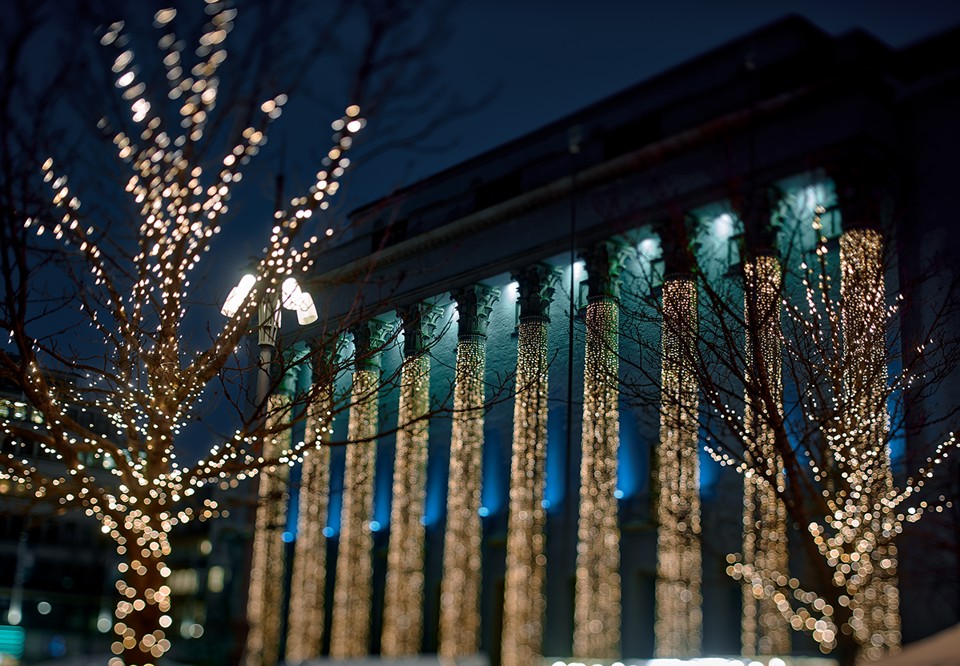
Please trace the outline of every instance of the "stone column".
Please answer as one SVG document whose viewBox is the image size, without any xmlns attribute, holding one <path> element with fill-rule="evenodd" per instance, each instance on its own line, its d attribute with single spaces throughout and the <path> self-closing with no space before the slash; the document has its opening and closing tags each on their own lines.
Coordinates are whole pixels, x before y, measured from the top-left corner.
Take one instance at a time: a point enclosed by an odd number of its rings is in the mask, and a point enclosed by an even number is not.
<svg viewBox="0 0 960 666">
<path fill-rule="evenodd" d="M 657 509 L 659 525 L 656 592 L 655 653 L 657 657 L 683 657 L 699 655 L 702 629 L 700 506 L 698 482 L 698 383 L 692 367 L 696 352 L 698 324 L 696 281 L 688 274 L 670 274 L 664 280 L 662 302 L 660 447 L 658 452 L 657 479 L 659 488 Z"/>
<path fill-rule="evenodd" d="M 518 332 L 518 351 L 507 543 L 502 655 L 502 666 L 527 666 L 536 662 L 541 652 L 544 606 L 544 579 L 546 562 L 544 536 L 545 510 L 542 505 L 544 491 L 547 425 L 548 373 L 547 351 L 549 308 L 559 276 L 558 270 L 543 264 L 536 264 L 513 275 L 519 284 L 520 318 Z"/>
<path fill-rule="evenodd" d="M 744 266 L 744 290 L 745 356 L 748 366 L 745 370 L 744 457 L 748 470 L 744 475 L 743 563 L 777 578 L 789 576 L 789 556 L 787 544 L 787 508 L 778 494 L 784 492 L 783 458 L 778 454 L 769 409 L 770 404 L 776 405 L 777 419 L 782 416 L 783 404 L 781 318 L 781 265 L 776 256 L 765 252 L 747 261 Z M 781 655 L 790 653 L 790 627 L 777 607 L 775 599 L 769 594 L 757 594 L 752 579 L 743 583 L 742 650 L 743 655 Z"/>
<path fill-rule="evenodd" d="M 352 329 L 355 368 L 353 375 L 349 414 L 348 437 L 344 476 L 340 537 L 335 578 L 330 654 L 335 660 L 368 655 L 372 607 L 372 555 L 373 539 L 369 528 L 372 519 L 376 456 L 376 434 L 378 430 L 378 397 L 380 386 L 380 351 L 387 344 L 392 328 L 380 320 L 370 320 Z"/>
<path fill-rule="evenodd" d="M 880 231 L 866 222 L 850 224 L 844 219 L 845 230 L 840 239 L 841 299 L 841 327 L 843 342 L 843 379 L 844 407 L 842 417 L 843 444 L 850 448 L 835 462 L 860 484 L 856 499 L 848 501 L 843 519 L 848 522 L 854 511 L 873 517 L 860 529 L 860 536 L 876 543 L 869 551 L 869 558 L 861 557 L 853 571 L 868 582 L 858 587 L 847 582 L 847 590 L 854 590 L 852 608 L 862 610 L 862 618 L 852 620 L 855 635 L 862 646 L 861 657 L 871 660 L 899 647 L 901 643 L 896 545 L 890 539 L 890 522 L 883 502 L 894 489 L 888 443 L 889 416 L 887 403 L 888 377 L 886 346 L 887 313 L 883 262 L 884 238 Z M 852 549 L 850 545 L 827 540 L 828 546 L 843 550 Z"/>
<path fill-rule="evenodd" d="M 393 487 L 384 608 L 384 624 L 381 647 L 382 656 L 393 658 L 418 654 L 421 648 L 423 616 L 424 552 L 424 528 L 422 521 L 424 507 L 428 437 L 429 384 L 430 360 L 427 352 L 443 310 L 423 303 L 403 308 L 401 315 L 404 331 L 404 362 L 401 372 L 400 397 L 393 480 Z"/>
<path fill-rule="evenodd" d="M 286 527 L 289 466 L 279 460 L 290 447 L 291 397 L 294 393 L 295 381 L 291 372 L 287 374 L 278 392 L 268 398 L 265 426 L 260 459 L 267 464 L 260 470 L 258 482 L 258 501 L 253 539 L 253 552 L 247 606 L 248 633 L 246 642 L 245 661 L 246 666 L 276 666 L 279 656 L 285 558 L 282 534 Z"/>
<path fill-rule="evenodd" d="M 617 456 L 619 445 L 619 357 L 618 315 L 619 277 L 625 256 L 623 244 L 606 240 L 585 253 L 588 290 L 583 400 L 580 506 L 579 514 L 573 652 L 575 657 L 585 659 L 618 657 L 620 653 L 621 588 L 620 583 L 620 535 L 618 521 L 618 502 L 615 493 L 617 482 Z"/>
<path fill-rule="evenodd" d="M 334 384 L 339 358 L 339 349 L 332 350 L 314 349 L 312 355 L 313 383 L 307 408 L 300 484 L 298 525 L 289 602 L 286 660 L 293 664 L 316 658 L 320 655 L 324 623 L 327 543 L 323 531 L 328 522 L 330 450 L 325 441 L 329 441 Z"/>
<path fill-rule="evenodd" d="M 439 652 L 443 661 L 453 664 L 458 658 L 476 654 L 479 649 L 482 526 L 479 511 L 481 502 L 483 429 L 484 425 L 484 382 L 486 333 L 492 308 L 499 295 L 498 290 L 482 285 L 475 285 L 455 291 L 450 295 L 457 304 L 459 323 L 449 473 L 439 636 L 440 640 Z"/>
</svg>

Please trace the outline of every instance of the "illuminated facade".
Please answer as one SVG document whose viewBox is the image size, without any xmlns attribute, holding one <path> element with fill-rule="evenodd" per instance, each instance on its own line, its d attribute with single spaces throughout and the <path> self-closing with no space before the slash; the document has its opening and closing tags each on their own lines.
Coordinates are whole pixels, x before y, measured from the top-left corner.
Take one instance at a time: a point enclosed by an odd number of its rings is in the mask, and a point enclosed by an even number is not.
<svg viewBox="0 0 960 666">
<path fill-rule="evenodd" d="M 844 638 L 855 634 L 857 650 L 869 658 L 956 620 L 957 585 L 942 585 L 944 603 L 898 583 L 919 543 L 901 526 L 913 521 L 907 510 L 925 482 L 898 479 L 896 445 L 945 461 L 933 434 L 919 427 L 894 439 L 894 416 L 875 397 L 892 393 L 888 340 L 899 335 L 904 349 L 922 340 L 914 330 L 929 314 L 900 319 L 879 261 L 893 254 L 898 277 L 919 272 L 922 244 L 892 216 L 890 179 L 899 178 L 943 201 L 898 166 L 899 149 L 872 134 L 883 123 L 903 122 L 898 111 L 819 80 L 811 60 L 865 82 L 880 45 L 827 35 L 796 18 L 772 25 L 674 73 L 637 87 L 353 213 L 354 236 L 318 258 L 311 279 L 323 287 L 330 318 L 345 315 L 403 321 L 403 343 L 384 332 L 376 365 L 356 365 L 348 420 L 335 422 L 331 440 L 349 443 L 331 456 L 329 543 L 336 555 L 330 655 L 439 653 L 447 663 L 483 651 L 507 666 L 536 664 L 541 656 L 584 663 L 628 657 L 798 653 L 851 649 Z M 827 441 L 827 456 L 793 457 L 814 485 L 849 464 L 850 491 L 841 502 L 833 488 L 817 488 L 816 513 L 787 503 L 790 452 Z M 794 373 L 797 355 L 822 342 L 807 323 L 836 324 L 822 356 L 844 371 L 838 395 L 822 401 L 817 380 Z M 805 400 L 839 414 L 828 428 L 787 408 Z M 829 580 L 843 581 L 827 591 L 807 583 L 813 554 Z M 862 198 L 882 202 L 862 220 L 850 212 L 850 202 Z M 866 126 L 843 111 L 866 104 L 879 120 Z M 758 52 L 753 88 L 744 84 L 743 55 Z M 763 253 L 751 242 L 760 226 L 774 239 Z M 804 200 L 787 221 L 783 201 Z M 768 202 L 759 214 L 747 194 Z M 944 506 L 932 518 L 950 523 Z"/>
</svg>

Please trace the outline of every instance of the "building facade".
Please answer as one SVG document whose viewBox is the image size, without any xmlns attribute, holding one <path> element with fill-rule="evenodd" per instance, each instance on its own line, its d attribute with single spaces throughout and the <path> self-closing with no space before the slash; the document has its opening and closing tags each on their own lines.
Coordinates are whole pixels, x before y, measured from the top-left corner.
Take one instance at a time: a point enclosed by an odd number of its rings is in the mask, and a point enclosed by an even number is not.
<svg viewBox="0 0 960 666">
<path fill-rule="evenodd" d="M 790 524 L 775 492 L 780 466 L 771 462 L 755 487 L 725 465 L 702 415 L 711 394 L 684 369 L 708 325 L 703 279 L 734 284 L 730 306 L 752 321 L 764 315 L 750 306 L 751 288 L 763 293 L 765 275 L 785 276 L 821 244 L 839 257 L 848 297 L 862 252 L 877 259 L 875 274 L 904 297 L 889 332 L 900 350 L 916 348 L 933 329 L 947 346 L 958 328 L 951 310 L 931 307 L 950 281 L 940 268 L 955 263 L 952 176 L 960 139 L 954 121 L 960 108 L 960 34 L 955 30 L 897 52 L 858 31 L 834 38 L 802 20 L 791 17 L 354 212 L 344 239 L 320 255 L 306 287 L 324 303 L 316 338 L 327 336 L 332 322 L 357 321 L 348 337 L 359 363 L 339 377 L 330 399 L 346 406 L 330 423 L 320 411 L 307 419 L 307 436 L 333 443 L 321 488 L 305 478 L 299 500 L 323 525 L 288 517 L 284 533 L 310 539 L 311 549 L 294 548 L 289 608 L 319 612 L 306 646 L 286 622 L 287 656 L 438 653 L 451 657 L 484 650 L 494 663 L 527 664 L 537 655 L 601 658 L 817 651 L 809 636 L 766 626 L 779 612 L 729 575 L 727 553 L 742 553 L 754 569 L 792 568 Z M 864 590 L 863 631 L 885 645 L 921 638 L 960 619 L 957 547 L 957 468 L 946 462 L 936 477 L 944 507 L 898 539 L 899 568 L 875 590 Z M 936 388 L 913 399 L 895 441 L 883 442 L 885 475 L 898 484 L 933 451 L 939 431 L 934 414 L 949 413 L 959 375 L 943 365 Z M 801 390 L 795 378 L 782 377 L 778 352 L 752 375 L 776 376 L 780 403 Z M 297 583 L 297 560 L 323 551 L 323 561 L 310 564 L 324 585 Z M 859 355 L 882 354 L 886 341 L 862 334 Z M 845 305 L 846 337 L 852 342 L 856 313 Z M 747 349 L 779 344 L 776 335 L 745 342 Z M 816 642 L 830 648 L 834 628 L 826 623 Z M 886 259 L 862 249 L 878 238 Z M 897 560 L 895 549 L 876 555 L 877 563 Z M 767 408 L 745 398 L 754 419 Z M 275 607 L 272 622 L 281 622 L 287 609 Z M 751 441 L 770 436 L 758 425 Z M 281 538 L 276 525 L 263 542 Z M 744 504 L 761 515 L 745 519 Z"/>
</svg>

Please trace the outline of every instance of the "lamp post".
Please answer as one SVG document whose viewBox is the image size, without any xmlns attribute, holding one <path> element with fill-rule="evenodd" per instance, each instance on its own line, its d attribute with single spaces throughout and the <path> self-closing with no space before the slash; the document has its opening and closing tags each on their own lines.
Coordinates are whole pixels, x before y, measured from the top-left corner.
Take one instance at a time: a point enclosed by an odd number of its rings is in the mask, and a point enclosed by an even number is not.
<svg viewBox="0 0 960 666">
<path fill-rule="evenodd" d="M 267 414 L 266 408 L 272 385 L 272 368 L 281 321 L 282 309 L 295 310 L 299 325 L 307 325 L 316 321 L 318 317 L 314 302 L 309 293 L 303 291 L 293 277 L 284 280 L 279 293 L 268 292 L 258 306 L 258 336 L 259 352 L 255 402 L 256 408 L 255 420 L 257 429 L 265 427 Z M 243 276 L 238 284 L 229 293 L 221 311 L 224 316 L 233 317 L 247 299 L 256 281 L 256 277 L 248 273 Z M 249 594 L 249 576 L 241 587 L 239 604 L 244 610 L 244 617 L 248 619 L 239 630 L 240 642 L 246 646 L 243 659 L 259 659 L 255 652 L 251 656 L 248 635 L 250 628 L 248 608 Z M 253 566 L 253 547 L 254 539 L 249 542 L 245 557 L 247 571 Z M 256 511 L 250 518 L 251 531 L 255 533 L 256 515 Z M 263 629 L 261 625 L 257 631 L 262 634 Z"/>
<path fill-rule="evenodd" d="M 281 309 L 296 310 L 299 325 L 307 325 L 316 321 L 318 316 L 314 302 L 309 293 L 302 290 L 294 278 L 290 277 L 285 279 L 281 286 L 280 294 L 263 300 L 259 305 L 258 316 L 259 367 L 257 382 L 256 402 L 259 420 L 263 418 L 262 408 L 270 388 L 271 376 L 270 372 L 281 322 Z M 243 276 L 237 286 L 231 289 L 221 310 L 222 314 L 227 317 L 234 316 L 248 296 L 256 281 L 256 277 L 248 273 Z"/>
</svg>

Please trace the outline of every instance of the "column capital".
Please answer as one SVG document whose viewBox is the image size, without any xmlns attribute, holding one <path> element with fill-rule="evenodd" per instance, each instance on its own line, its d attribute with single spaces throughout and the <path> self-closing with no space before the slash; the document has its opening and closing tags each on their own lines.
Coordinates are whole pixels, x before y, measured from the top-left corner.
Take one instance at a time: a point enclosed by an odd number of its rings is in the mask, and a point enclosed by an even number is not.
<svg viewBox="0 0 960 666">
<path fill-rule="evenodd" d="M 514 272 L 511 277 L 518 282 L 518 302 L 520 306 L 520 320 L 522 321 L 527 318 L 539 318 L 549 322 L 549 308 L 560 277 L 560 271 L 556 268 L 543 263 L 537 263 Z"/>
<path fill-rule="evenodd" d="M 276 387 L 275 393 L 286 396 L 291 397 L 295 396 L 297 392 L 297 387 L 299 375 L 299 368 L 294 366 L 286 369 Z"/>
<path fill-rule="evenodd" d="M 779 200 L 781 193 L 771 187 L 758 187 L 743 193 L 736 212 L 743 224 L 744 233 L 743 260 L 751 260 L 759 256 L 772 255 L 777 255 L 777 229 L 774 225 L 772 215 Z"/>
<path fill-rule="evenodd" d="M 828 173 L 834 182 L 837 200 L 841 215 L 841 224 L 844 231 L 859 228 L 881 229 L 885 206 L 889 203 L 890 193 L 893 188 L 893 175 L 878 156 L 862 154 L 850 156 L 828 167 Z"/>
<path fill-rule="evenodd" d="M 380 366 L 380 353 L 393 333 L 394 327 L 381 319 L 369 319 L 349 329 L 353 336 L 355 351 L 355 362 L 357 370 L 378 370 Z"/>
<path fill-rule="evenodd" d="M 310 366 L 312 371 L 312 384 L 323 383 L 329 384 L 333 382 L 346 357 L 344 346 L 346 341 L 343 335 L 337 335 L 330 338 L 314 338 L 308 341 Z"/>
<path fill-rule="evenodd" d="M 660 238 L 661 254 L 663 259 L 665 276 L 678 275 L 689 275 L 693 273 L 695 265 L 694 255 L 691 244 L 691 227 L 695 220 L 691 217 L 678 214 L 653 223 L 653 229 Z"/>
<path fill-rule="evenodd" d="M 619 276 L 624 267 L 627 246 L 624 242 L 614 239 L 609 239 L 596 244 L 580 254 L 586 265 L 588 293 L 588 302 L 599 300 L 619 300 L 620 284 Z"/>
<path fill-rule="evenodd" d="M 500 292 L 498 289 L 481 284 L 476 284 L 451 291 L 451 299 L 455 302 L 459 314 L 458 337 L 462 339 L 466 337 L 476 336 L 485 337 L 493 307 L 499 297 Z"/>
<path fill-rule="evenodd" d="M 274 392 L 279 395 L 290 397 L 296 396 L 304 384 L 301 380 L 302 373 L 308 371 L 312 348 L 310 344 L 305 345 L 298 343 L 284 353 L 276 365 L 278 372 L 278 380 Z"/>
<path fill-rule="evenodd" d="M 443 312 L 441 308 L 425 302 L 421 302 L 399 308 L 398 313 L 401 319 L 404 335 L 404 343 L 403 350 L 405 358 L 411 358 L 423 354 L 434 340 L 438 324 Z"/>
</svg>

